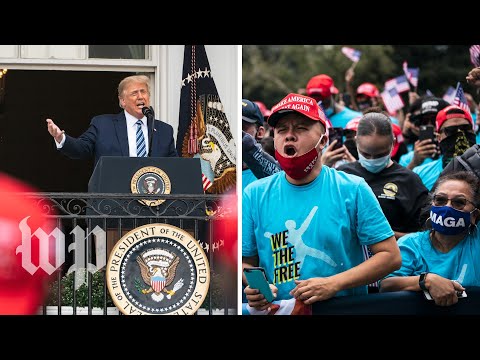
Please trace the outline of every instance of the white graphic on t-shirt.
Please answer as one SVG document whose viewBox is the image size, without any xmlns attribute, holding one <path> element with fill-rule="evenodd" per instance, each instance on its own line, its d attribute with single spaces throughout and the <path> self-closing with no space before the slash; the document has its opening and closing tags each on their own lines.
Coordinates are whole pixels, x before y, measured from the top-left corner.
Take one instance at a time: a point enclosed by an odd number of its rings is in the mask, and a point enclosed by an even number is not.
<svg viewBox="0 0 480 360">
<path fill-rule="evenodd" d="M 296 222 L 293 220 L 286 220 L 285 225 L 288 230 L 288 236 L 287 241 L 295 247 L 296 254 L 295 259 L 301 263 L 300 268 L 303 266 L 304 260 L 307 255 L 317 258 L 321 260 L 334 267 L 338 266 L 335 261 L 322 251 L 309 246 L 304 243 L 302 237 L 303 233 L 306 231 L 318 208 L 318 206 L 314 206 L 305 220 L 299 229 L 296 229 Z"/>
<path fill-rule="evenodd" d="M 463 281 L 465 276 L 468 264 L 464 264 L 462 267 L 461 273 L 460 274 L 456 281 L 460 283 L 461 285 Z"/>
</svg>

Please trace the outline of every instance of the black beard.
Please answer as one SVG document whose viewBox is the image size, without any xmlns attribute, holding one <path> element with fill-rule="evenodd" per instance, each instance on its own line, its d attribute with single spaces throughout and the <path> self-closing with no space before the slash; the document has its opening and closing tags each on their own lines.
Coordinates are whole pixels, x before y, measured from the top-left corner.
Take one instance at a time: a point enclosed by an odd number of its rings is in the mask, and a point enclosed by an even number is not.
<svg viewBox="0 0 480 360">
<path fill-rule="evenodd" d="M 448 164 L 454 157 L 462 155 L 465 151 L 476 143 L 476 138 L 475 134 L 469 132 L 465 133 L 462 131 L 458 131 L 455 135 L 449 136 L 441 141 L 439 145 L 443 156 L 442 163 L 442 167 L 445 168 Z"/>
</svg>

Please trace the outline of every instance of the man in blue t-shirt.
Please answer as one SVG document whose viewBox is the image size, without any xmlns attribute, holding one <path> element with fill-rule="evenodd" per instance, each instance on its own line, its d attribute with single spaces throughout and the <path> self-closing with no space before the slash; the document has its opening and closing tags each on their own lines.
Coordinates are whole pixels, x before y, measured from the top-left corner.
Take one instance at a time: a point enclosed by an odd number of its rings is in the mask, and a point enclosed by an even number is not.
<svg viewBox="0 0 480 360">
<path fill-rule="evenodd" d="M 244 268 L 258 266 L 265 268 L 268 281 L 277 300 L 296 298 L 307 305 L 336 296 L 367 294 L 367 285 L 385 276 L 401 265 L 400 253 L 392 230 L 385 217 L 373 192 L 362 178 L 337 171 L 322 165 L 319 160 L 321 151 L 327 142 L 325 115 L 313 98 L 297 94 L 290 94 L 273 107 L 268 122 L 274 129 L 275 155 L 283 171 L 254 182 L 244 189 L 242 203 L 242 262 Z M 258 310 L 268 309 L 271 305 L 258 290 L 246 286 L 245 292 L 249 305 Z M 364 261 L 362 245 L 369 245 L 375 255 L 368 260 Z"/>
<path fill-rule="evenodd" d="M 442 171 L 450 162 L 454 157 L 462 155 L 468 149 L 475 144 L 476 139 L 473 127 L 473 121 L 470 112 L 454 105 L 450 105 L 438 112 L 436 119 L 436 130 L 438 134 L 437 138 L 438 140 L 442 155 L 437 160 L 415 167 L 412 171 L 418 174 L 426 188 L 430 190 L 436 182 Z"/>
</svg>

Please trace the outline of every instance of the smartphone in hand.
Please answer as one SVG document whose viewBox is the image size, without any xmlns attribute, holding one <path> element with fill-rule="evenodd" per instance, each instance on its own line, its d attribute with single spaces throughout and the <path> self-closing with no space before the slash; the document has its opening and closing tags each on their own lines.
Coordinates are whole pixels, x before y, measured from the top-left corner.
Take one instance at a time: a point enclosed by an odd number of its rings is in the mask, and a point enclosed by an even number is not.
<svg viewBox="0 0 480 360">
<path fill-rule="evenodd" d="M 331 144 L 334 140 L 337 140 L 337 142 L 332 150 L 335 150 L 342 147 L 343 145 L 343 136 L 344 136 L 343 132 L 343 128 L 339 127 L 328 128 L 329 143 Z"/>
<path fill-rule="evenodd" d="M 254 267 L 250 268 L 245 268 L 243 270 L 249 286 L 253 289 L 258 289 L 268 302 L 272 302 L 274 300 L 274 296 L 272 292 L 267 279 L 265 270 L 261 267 Z"/>
<path fill-rule="evenodd" d="M 432 140 L 432 143 L 435 139 L 434 132 L 434 127 L 431 125 L 422 125 L 420 126 L 419 135 L 419 140 L 423 140 L 430 139 Z"/>
</svg>

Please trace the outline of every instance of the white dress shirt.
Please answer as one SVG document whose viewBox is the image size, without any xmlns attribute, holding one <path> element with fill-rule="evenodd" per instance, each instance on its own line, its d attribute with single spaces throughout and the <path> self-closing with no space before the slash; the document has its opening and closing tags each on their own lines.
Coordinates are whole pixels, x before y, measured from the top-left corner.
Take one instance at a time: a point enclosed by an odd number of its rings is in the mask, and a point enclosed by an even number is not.
<svg viewBox="0 0 480 360">
<path fill-rule="evenodd" d="M 136 124 L 139 119 L 138 119 L 131 115 L 126 111 L 124 111 L 127 123 L 127 128 L 129 148 L 129 157 L 137 157 L 136 136 L 137 126 Z M 146 152 L 148 155 L 149 149 L 148 136 L 147 119 L 145 116 L 141 119 L 142 123 L 142 129 L 144 136 L 146 147 Z"/>
</svg>

